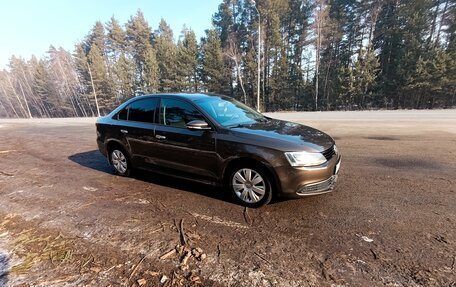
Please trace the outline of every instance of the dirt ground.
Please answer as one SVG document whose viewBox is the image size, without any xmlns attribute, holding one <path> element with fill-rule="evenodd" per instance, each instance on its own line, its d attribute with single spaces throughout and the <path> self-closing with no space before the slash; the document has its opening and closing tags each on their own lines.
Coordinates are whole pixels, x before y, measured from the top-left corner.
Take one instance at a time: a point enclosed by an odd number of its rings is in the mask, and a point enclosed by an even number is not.
<svg viewBox="0 0 456 287">
<path fill-rule="evenodd" d="M 275 113 L 270 116 L 302 123 L 321 129 L 334 137 L 343 156 L 337 191 L 329 194 L 288 201 L 277 201 L 261 209 L 246 209 L 236 204 L 219 189 L 151 174 L 137 173 L 133 179 L 114 176 L 106 160 L 96 149 L 94 119 L 0 120 L 0 286 L 295 286 L 456 286 L 456 110 L 438 111 L 321 112 L 317 113 Z M 201 248 L 195 256 L 184 256 L 196 248 Z M 182 264 L 183 256 L 188 258 L 187 264 Z"/>
</svg>

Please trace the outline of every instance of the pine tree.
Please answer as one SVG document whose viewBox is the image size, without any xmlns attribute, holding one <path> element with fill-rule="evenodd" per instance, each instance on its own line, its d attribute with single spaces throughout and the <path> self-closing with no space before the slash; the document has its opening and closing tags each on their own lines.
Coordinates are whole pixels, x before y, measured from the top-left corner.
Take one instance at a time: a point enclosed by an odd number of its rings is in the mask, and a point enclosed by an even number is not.
<svg viewBox="0 0 456 287">
<path fill-rule="evenodd" d="M 146 52 L 145 58 L 144 69 L 145 92 L 148 93 L 155 93 L 159 90 L 160 86 L 159 77 L 159 66 L 157 62 L 156 53 L 155 48 L 154 50 L 151 46 Z"/>
<path fill-rule="evenodd" d="M 421 55 L 426 58 L 425 52 L 428 48 L 426 41 L 427 28 L 431 20 L 431 1 L 427 0 L 420 0 L 416 1 L 408 0 L 403 0 L 402 4 L 399 11 L 402 22 L 402 29 L 403 49 L 404 57 L 399 61 L 398 74 L 402 77 L 401 86 L 401 101 L 400 105 L 403 107 L 412 106 L 415 101 L 414 97 L 420 96 L 406 87 L 407 83 L 413 81 L 412 77 L 416 74 L 417 63 Z"/>
<path fill-rule="evenodd" d="M 280 56 L 277 63 L 274 66 L 271 77 L 271 94 L 269 102 L 270 105 L 269 110 L 273 111 L 289 109 L 293 106 L 294 100 L 292 90 L 289 85 L 289 67 L 284 47 L 282 47 Z"/>
<path fill-rule="evenodd" d="M 179 65 L 177 72 L 179 86 L 179 90 L 190 92 L 197 92 L 199 84 L 198 71 L 198 59 L 199 55 L 198 44 L 195 33 L 191 30 L 184 28 L 181 34 L 181 38 L 178 43 L 177 50 L 177 61 Z"/>
<path fill-rule="evenodd" d="M 229 91 L 230 88 L 226 68 L 224 64 L 223 55 L 220 38 L 216 30 L 206 30 L 206 38 L 202 42 L 203 63 L 202 64 L 202 78 L 205 83 L 206 89 L 210 92 L 215 93 L 224 94 Z"/>
<path fill-rule="evenodd" d="M 174 42 L 173 32 L 169 25 L 162 19 L 159 24 L 159 28 L 156 32 L 156 36 L 154 40 L 154 47 L 156 50 L 156 56 L 158 64 L 159 78 L 159 91 L 163 92 L 178 91 L 179 87 L 177 80 L 177 48 Z"/>
<path fill-rule="evenodd" d="M 354 83 L 355 87 L 354 94 L 355 104 L 360 108 L 366 108 L 367 105 L 371 105 L 373 98 L 372 96 L 373 92 L 373 85 L 377 77 L 379 70 L 379 63 L 377 57 L 373 51 L 361 49 L 357 60 L 355 64 L 354 71 Z"/>
<path fill-rule="evenodd" d="M 126 26 L 126 36 L 127 44 L 128 48 L 131 53 L 136 65 L 136 79 L 135 84 L 133 89 L 136 95 L 146 92 L 146 79 L 145 68 L 146 58 L 149 54 L 150 57 L 151 39 L 152 35 L 151 28 L 145 18 L 142 12 L 139 9 L 136 14 L 130 18 Z"/>
<path fill-rule="evenodd" d="M 88 116 L 96 116 L 95 110 L 96 106 L 94 102 L 93 95 L 93 90 L 92 83 L 90 78 L 89 69 L 89 65 L 88 61 L 87 56 L 84 49 L 84 43 L 80 43 L 76 45 L 75 50 L 73 54 L 73 59 L 75 67 L 75 72 L 78 78 L 80 84 L 79 91 L 81 98 L 83 98 L 86 106 L 86 110 L 88 111 Z M 92 97 L 93 101 L 90 101 Z"/>
<path fill-rule="evenodd" d="M 109 60 L 107 64 L 107 68 L 109 72 L 114 92 L 116 95 L 116 103 L 118 104 L 131 97 L 135 94 L 134 86 L 135 82 L 135 66 L 133 61 L 133 57 L 127 48 L 126 33 L 115 17 L 111 17 L 110 21 L 106 25 L 107 34 L 106 47 L 106 51 Z"/>
<path fill-rule="evenodd" d="M 260 88 L 262 110 L 297 109 L 420 108 L 450 107 L 456 105 L 456 2 L 451 0 L 266 0 L 253 2 L 246 0 L 220 0 L 220 5 L 212 18 L 213 26 L 198 43 L 194 31 L 184 28 L 176 44 L 170 26 L 163 19 L 154 33 L 140 10 L 123 25 L 113 17 L 104 25 L 99 21 L 95 23 L 82 42 L 77 44 L 72 56 L 63 49 L 51 46 L 46 56 L 27 60 L 12 56 L 7 69 L 0 71 L 0 117 L 39 117 L 96 116 L 98 95 L 102 113 L 106 113 L 125 100 L 136 95 L 161 91 L 207 91 L 226 94 L 245 101 L 253 107 L 257 104 L 257 88 Z M 260 55 L 260 76 L 258 76 L 258 55 Z M 261 29 L 260 44 L 258 38 Z"/>
<path fill-rule="evenodd" d="M 228 42 L 228 38 L 231 32 L 233 32 L 233 12 L 232 7 L 234 3 L 232 2 L 238 2 L 231 0 L 222 0 L 222 2 L 218 8 L 218 12 L 213 15 L 212 20 L 213 24 L 215 28 L 218 33 L 222 47 L 224 47 Z"/>
<path fill-rule="evenodd" d="M 379 50 L 380 74 L 377 80 L 377 85 L 379 89 L 378 93 L 382 98 L 391 99 L 395 108 L 400 108 L 400 88 L 403 83 L 402 77 L 399 72 L 399 68 L 400 60 L 404 57 L 403 40 L 403 36 L 400 30 L 402 20 L 399 16 L 399 1 L 385 1 L 381 8 L 381 10 L 376 25 L 373 41 L 373 45 L 374 49 Z"/>
<path fill-rule="evenodd" d="M 121 53 L 116 63 L 113 65 L 112 70 L 113 74 L 117 80 L 116 89 L 118 96 L 115 103 L 119 104 L 126 100 L 130 98 L 134 95 L 135 73 L 135 65 L 134 61 L 130 59 L 125 53 Z"/>
<path fill-rule="evenodd" d="M 119 59 L 121 54 L 126 52 L 126 34 L 124 30 L 121 26 L 117 19 L 111 17 L 110 21 L 106 25 L 107 34 L 106 39 L 106 50 L 111 60 L 111 62 L 115 62 Z"/>
<path fill-rule="evenodd" d="M 84 47 L 87 55 L 91 48 L 94 43 L 98 48 L 104 57 L 105 56 L 106 46 L 106 41 L 104 25 L 99 21 L 98 20 L 92 28 L 90 32 L 86 37 L 85 41 L 84 42 Z"/>
<path fill-rule="evenodd" d="M 37 96 L 42 101 L 47 112 L 47 117 L 50 117 L 52 115 L 58 114 L 60 106 L 56 106 L 56 103 L 51 100 L 52 96 L 52 87 L 46 61 L 42 60 L 37 60 L 33 65 L 32 70 L 33 68 L 33 81 L 32 85 L 33 89 Z"/>
<path fill-rule="evenodd" d="M 295 0 L 290 0 L 288 5 L 289 7 L 286 16 L 286 20 L 285 20 L 287 32 L 289 35 L 287 47 L 289 51 L 290 79 L 289 77 L 291 91 L 293 95 L 294 101 L 293 108 L 298 108 L 306 95 L 303 91 L 305 82 L 304 79 L 303 55 L 305 50 L 309 48 L 310 31 L 310 21 L 312 9 L 312 5 L 309 1 Z"/>
<path fill-rule="evenodd" d="M 110 83 L 108 76 L 106 64 L 102 55 L 102 53 L 96 44 L 93 44 L 89 52 L 88 57 L 88 61 L 91 72 L 96 93 L 100 110 L 102 114 L 108 113 L 116 104 L 111 100 L 112 94 Z"/>
</svg>

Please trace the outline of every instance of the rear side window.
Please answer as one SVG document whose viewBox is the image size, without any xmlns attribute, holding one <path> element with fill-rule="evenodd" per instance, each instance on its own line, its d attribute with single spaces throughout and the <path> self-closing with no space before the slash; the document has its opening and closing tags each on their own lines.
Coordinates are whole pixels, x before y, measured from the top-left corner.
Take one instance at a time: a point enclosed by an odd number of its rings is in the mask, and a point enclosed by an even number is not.
<svg viewBox="0 0 456 287">
<path fill-rule="evenodd" d="M 160 124 L 165 125 L 182 128 L 186 128 L 186 124 L 191 121 L 196 120 L 205 120 L 201 113 L 198 110 L 188 103 L 179 100 L 169 99 L 162 99 L 160 109 Z"/>
<path fill-rule="evenodd" d="M 157 108 L 158 102 L 158 98 L 152 98 L 148 99 L 140 100 L 134 102 L 129 105 L 128 112 L 128 120 L 131 121 L 145 122 L 154 123 L 155 115 L 155 111 Z M 119 120 L 121 114 L 119 112 Z"/>
</svg>

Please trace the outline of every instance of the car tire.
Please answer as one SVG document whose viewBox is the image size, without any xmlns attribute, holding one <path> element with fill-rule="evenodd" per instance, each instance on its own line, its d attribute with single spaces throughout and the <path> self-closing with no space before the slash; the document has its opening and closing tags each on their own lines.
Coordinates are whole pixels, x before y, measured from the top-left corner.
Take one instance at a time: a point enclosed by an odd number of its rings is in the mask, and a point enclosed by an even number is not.
<svg viewBox="0 0 456 287">
<path fill-rule="evenodd" d="M 129 158 L 126 152 L 122 149 L 118 147 L 114 147 L 110 152 L 109 154 L 110 158 L 110 162 L 114 170 L 114 173 L 120 176 L 130 176 L 132 170 Z"/>
<path fill-rule="evenodd" d="M 254 208 L 262 207 L 270 202 L 272 198 L 272 189 L 271 180 L 267 172 L 261 166 L 249 165 L 241 165 L 232 169 L 229 175 L 227 185 L 234 198 L 242 205 L 247 207 Z"/>
</svg>

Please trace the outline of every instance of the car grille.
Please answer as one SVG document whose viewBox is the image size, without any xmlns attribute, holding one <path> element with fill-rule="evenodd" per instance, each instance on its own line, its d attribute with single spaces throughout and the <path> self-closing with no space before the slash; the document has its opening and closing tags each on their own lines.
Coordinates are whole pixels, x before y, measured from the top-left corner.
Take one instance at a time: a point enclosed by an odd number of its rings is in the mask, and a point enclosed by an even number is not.
<svg viewBox="0 0 456 287">
<path fill-rule="evenodd" d="M 300 188 L 297 192 L 298 195 L 308 195 L 325 192 L 332 191 L 337 181 L 337 175 L 333 175 L 328 179 L 324 181 L 313 184 L 307 185 Z"/>
<path fill-rule="evenodd" d="M 327 160 L 329 160 L 334 156 L 336 152 L 335 153 L 334 145 L 332 146 L 328 149 L 322 152 L 322 153 Z"/>
</svg>

